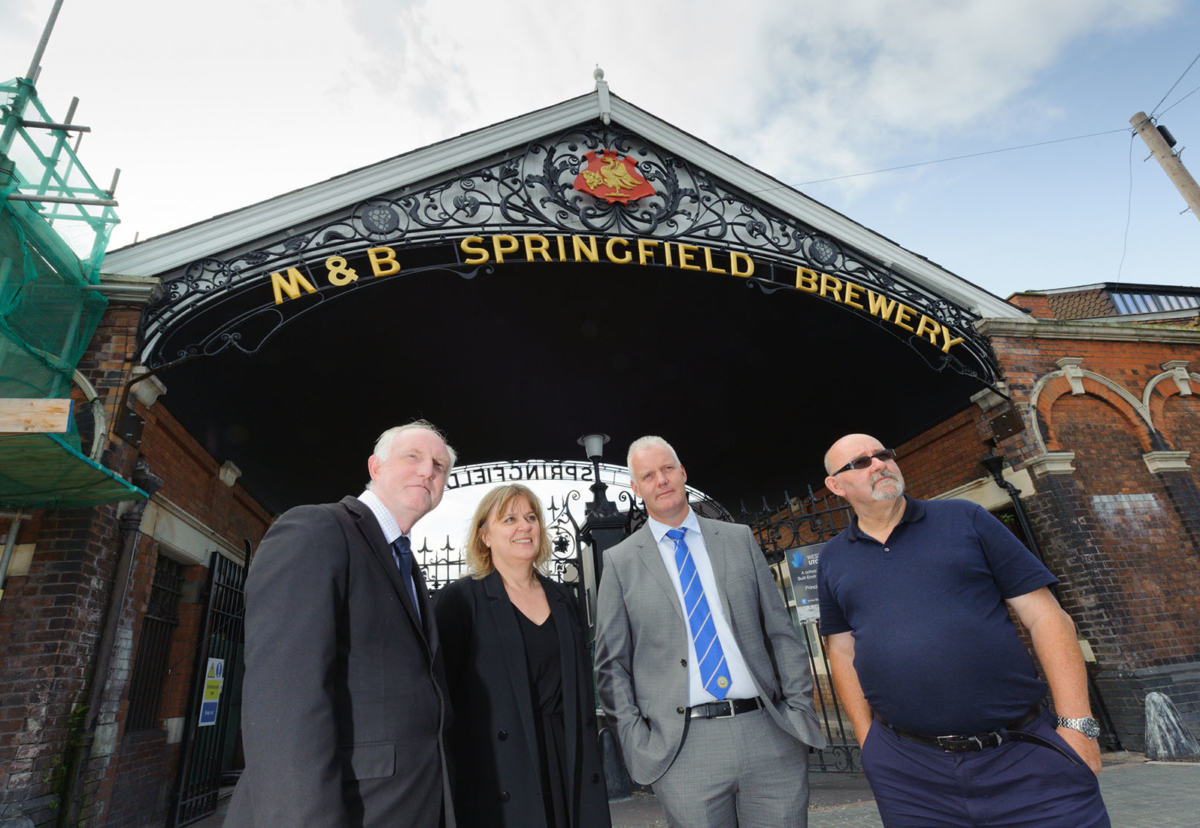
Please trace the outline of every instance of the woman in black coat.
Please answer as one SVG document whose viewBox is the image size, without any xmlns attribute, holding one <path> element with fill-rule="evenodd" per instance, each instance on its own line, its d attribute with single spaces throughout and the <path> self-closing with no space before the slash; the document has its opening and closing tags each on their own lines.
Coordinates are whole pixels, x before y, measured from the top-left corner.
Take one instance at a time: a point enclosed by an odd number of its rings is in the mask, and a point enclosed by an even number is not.
<svg viewBox="0 0 1200 828">
<path fill-rule="evenodd" d="M 590 659 L 571 592 L 538 572 L 552 551 L 539 500 L 527 487 L 513 483 L 493 490 L 484 496 L 471 523 L 465 554 L 471 574 L 446 587 L 436 597 L 435 610 L 454 715 L 448 742 L 455 773 L 455 811 L 458 828 L 609 828 L 611 823 L 597 737 Z"/>
</svg>

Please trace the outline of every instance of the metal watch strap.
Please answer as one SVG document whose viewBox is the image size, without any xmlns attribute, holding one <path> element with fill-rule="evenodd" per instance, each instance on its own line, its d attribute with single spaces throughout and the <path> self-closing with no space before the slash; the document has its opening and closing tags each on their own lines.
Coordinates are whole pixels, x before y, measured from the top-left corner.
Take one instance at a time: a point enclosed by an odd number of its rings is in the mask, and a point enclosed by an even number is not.
<svg viewBox="0 0 1200 828">
<path fill-rule="evenodd" d="M 1083 718 L 1068 718 L 1060 716 L 1057 719 L 1057 726 L 1064 727 L 1074 730 L 1081 733 L 1089 738 L 1094 739 L 1098 737 L 1100 730 L 1097 720 L 1091 717 Z"/>
</svg>

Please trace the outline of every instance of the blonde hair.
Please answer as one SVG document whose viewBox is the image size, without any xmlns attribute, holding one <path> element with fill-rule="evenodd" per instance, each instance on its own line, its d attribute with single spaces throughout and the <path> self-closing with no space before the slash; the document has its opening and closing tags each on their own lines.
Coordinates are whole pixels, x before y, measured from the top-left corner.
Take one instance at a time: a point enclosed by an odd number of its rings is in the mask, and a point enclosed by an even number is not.
<svg viewBox="0 0 1200 828">
<path fill-rule="evenodd" d="M 545 523 L 541 501 L 532 490 L 521 484 L 512 483 L 494 488 L 484 495 L 478 505 L 470 524 L 465 549 L 465 557 L 469 574 L 477 580 L 490 574 L 495 569 L 492 559 L 491 551 L 483 542 L 482 535 L 493 516 L 503 514 L 515 499 L 525 498 L 537 516 L 540 531 L 538 553 L 534 561 L 534 568 L 541 572 L 552 551 L 549 535 Z"/>
</svg>

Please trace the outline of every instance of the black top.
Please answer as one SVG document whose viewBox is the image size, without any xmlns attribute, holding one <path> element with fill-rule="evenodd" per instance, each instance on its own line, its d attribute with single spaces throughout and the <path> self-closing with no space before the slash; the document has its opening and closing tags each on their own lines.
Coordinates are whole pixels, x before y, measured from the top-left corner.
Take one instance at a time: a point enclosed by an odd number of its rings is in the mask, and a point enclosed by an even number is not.
<svg viewBox="0 0 1200 828">
<path fill-rule="evenodd" d="M 516 610 L 524 643 L 533 710 L 538 713 L 535 722 L 539 747 L 539 763 L 547 825 L 565 828 L 569 826 L 567 799 L 568 786 L 566 780 L 567 768 L 563 716 L 562 673 L 558 633 L 552 614 L 540 625 L 536 624 L 520 611 Z"/>
<path fill-rule="evenodd" d="M 560 649 L 557 631 L 553 617 L 548 615 L 546 620 L 540 625 L 536 624 L 521 612 L 517 611 L 526 652 L 526 658 L 534 707 L 544 715 L 562 714 L 562 679 Z"/>
</svg>

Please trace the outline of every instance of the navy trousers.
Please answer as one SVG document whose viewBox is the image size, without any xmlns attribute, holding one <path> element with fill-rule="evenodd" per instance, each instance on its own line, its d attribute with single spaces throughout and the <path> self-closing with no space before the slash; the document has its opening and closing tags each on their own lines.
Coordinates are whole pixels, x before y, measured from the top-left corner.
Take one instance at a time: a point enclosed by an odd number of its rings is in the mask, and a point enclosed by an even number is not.
<svg viewBox="0 0 1200 828">
<path fill-rule="evenodd" d="M 1064 749 L 1075 761 L 1048 747 L 1022 742 L 1010 742 L 982 751 L 953 754 L 900 737 L 890 728 L 877 720 L 871 725 L 860 759 L 886 828 L 938 828 L 1036 826 L 1040 828 L 1108 828 L 1110 823 L 1095 774 L 1056 733 L 1052 716 L 1046 711 L 1025 729 Z"/>
</svg>

